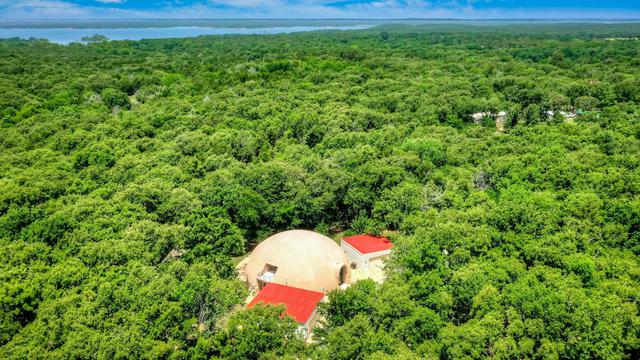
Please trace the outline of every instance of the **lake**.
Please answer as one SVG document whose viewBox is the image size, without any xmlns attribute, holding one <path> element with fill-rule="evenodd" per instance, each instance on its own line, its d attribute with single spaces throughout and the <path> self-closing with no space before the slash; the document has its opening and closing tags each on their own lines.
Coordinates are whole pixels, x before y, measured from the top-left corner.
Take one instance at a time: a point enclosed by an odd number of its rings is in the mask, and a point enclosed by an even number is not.
<svg viewBox="0 0 640 360">
<path fill-rule="evenodd" d="M 339 25 L 317 26 L 286 26 L 225 28 L 217 27 L 185 26 L 161 27 L 139 27 L 113 28 L 109 27 L 99 28 L 77 28 L 73 27 L 57 28 L 34 27 L 30 28 L 17 27 L 13 28 L 0 28 L 0 38 L 20 38 L 27 39 L 32 38 L 47 39 L 52 42 L 60 44 L 67 44 L 81 41 L 81 38 L 98 34 L 103 35 L 112 40 L 131 40 L 194 37 L 204 35 L 225 35 L 229 34 L 238 35 L 273 34 L 279 34 L 310 31 L 327 30 L 357 30 L 370 28 L 371 25 L 361 24 L 363 25 Z"/>
<path fill-rule="evenodd" d="M 62 44 L 81 41 L 81 38 L 98 34 L 105 36 L 112 40 L 133 40 L 167 38 L 184 38 L 205 35 L 220 35 L 233 34 L 237 35 L 278 34 L 323 30 L 358 30 L 380 25 L 416 25 L 437 24 L 480 25 L 535 24 L 571 22 L 570 20 L 503 20 L 399 19 L 395 20 L 355 19 L 298 20 L 292 19 L 257 19 L 253 20 L 231 19 L 195 19 L 173 20 L 159 19 L 155 20 L 0 20 L 0 38 L 36 38 L 47 39 L 52 42 Z M 581 20 L 581 22 L 605 23 L 617 23 L 615 20 L 602 21 L 590 20 Z"/>
</svg>

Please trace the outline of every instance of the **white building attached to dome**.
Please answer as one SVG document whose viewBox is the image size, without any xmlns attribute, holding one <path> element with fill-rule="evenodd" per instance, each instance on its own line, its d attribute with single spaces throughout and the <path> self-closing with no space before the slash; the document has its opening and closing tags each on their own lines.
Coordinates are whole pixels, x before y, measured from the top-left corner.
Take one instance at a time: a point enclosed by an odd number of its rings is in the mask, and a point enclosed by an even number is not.
<svg viewBox="0 0 640 360">
<path fill-rule="evenodd" d="M 291 230 L 276 234 L 266 239 L 257 246 L 250 255 L 243 274 L 244 279 L 255 289 L 260 289 L 269 283 L 273 283 L 321 292 L 325 293 L 335 289 L 344 283 L 349 283 L 350 277 L 349 260 L 340 246 L 330 238 L 314 232 L 305 230 Z"/>
</svg>

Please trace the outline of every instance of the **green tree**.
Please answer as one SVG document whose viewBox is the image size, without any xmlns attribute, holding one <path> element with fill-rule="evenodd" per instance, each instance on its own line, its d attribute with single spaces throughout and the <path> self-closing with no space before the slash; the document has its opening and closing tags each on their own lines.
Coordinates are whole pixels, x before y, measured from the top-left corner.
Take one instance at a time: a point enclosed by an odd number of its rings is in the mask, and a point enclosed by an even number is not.
<svg viewBox="0 0 640 360">
<path fill-rule="evenodd" d="M 117 89 L 113 88 L 105 88 L 101 93 L 101 97 L 104 104 L 111 109 L 118 107 L 124 109 L 128 109 L 131 105 L 127 94 Z"/>
<path fill-rule="evenodd" d="M 288 353 L 293 349 L 300 348 L 303 342 L 300 336 L 296 331 L 298 326 L 291 317 L 280 317 L 284 310 L 282 306 L 258 305 L 253 308 L 237 312 L 231 315 L 225 329 L 220 336 L 220 354 L 226 358 L 233 359 L 258 359 L 268 352 L 278 356 L 282 356 Z"/>
</svg>

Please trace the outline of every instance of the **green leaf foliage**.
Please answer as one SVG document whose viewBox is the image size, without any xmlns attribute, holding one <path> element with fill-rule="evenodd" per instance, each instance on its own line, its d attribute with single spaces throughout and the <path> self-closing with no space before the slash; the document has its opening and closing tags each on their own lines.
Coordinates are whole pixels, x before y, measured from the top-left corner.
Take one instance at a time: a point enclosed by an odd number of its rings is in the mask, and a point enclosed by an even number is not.
<svg viewBox="0 0 640 360">
<path fill-rule="evenodd" d="M 610 24 L 508 24 L 475 26 L 447 24 L 397 25 L 354 31 L 110 42 L 95 36 L 86 44 L 57 45 L 40 40 L 0 39 L 0 359 L 44 358 L 105 359 L 633 359 L 640 358 L 640 59 L 639 24 L 618 22 Z M 329 302 L 319 306 L 321 318 L 310 343 L 301 340 L 297 324 L 277 307 L 242 308 L 249 293 L 236 275 L 233 263 L 273 232 L 294 228 L 317 229 L 331 235 L 346 232 L 388 233 L 396 248 L 385 263 L 386 282 L 362 281 L 327 294 Z"/>
</svg>

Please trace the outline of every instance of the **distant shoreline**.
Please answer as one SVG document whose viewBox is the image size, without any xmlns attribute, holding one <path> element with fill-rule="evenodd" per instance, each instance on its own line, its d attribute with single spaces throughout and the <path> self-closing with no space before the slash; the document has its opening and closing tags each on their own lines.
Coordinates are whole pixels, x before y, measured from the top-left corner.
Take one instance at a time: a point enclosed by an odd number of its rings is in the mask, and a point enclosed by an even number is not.
<svg viewBox="0 0 640 360">
<path fill-rule="evenodd" d="M 506 18 L 486 19 L 469 19 L 447 18 L 432 19 L 420 18 L 388 19 L 360 19 L 356 18 L 334 19 L 327 19 L 54 19 L 0 20 L 0 28 L 95 28 L 95 24 L 100 24 L 100 28 L 130 28 L 192 26 L 197 23 L 200 27 L 220 28 L 239 27 L 256 28 L 274 26 L 298 26 L 305 25 L 309 26 L 320 25 L 361 25 L 365 22 L 369 25 L 398 24 L 440 24 L 444 23 L 463 24 L 519 24 L 542 23 L 548 24 L 587 23 L 608 24 L 639 23 L 640 19 L 633 18 L 607 19 L 573 18 L 559 19 L 510 19 Z"/>
<path fill-rule="evenodd" d="M 172 26 L 124 27 L 106 27 L 74 28 L 69 26 L 52 28 L 42 27 L 22 27 L 0 28 L 0 39 L 44 39 L 50 42 L 65 45 L 73 43 L 86 43 L 84 39 L 102 35 L 104 41 L 114 41 L 129 40 L 133 41 L 149 39 L 190 38 L 201 36 L 244 35 L 272 35 L 316 31 L 341 31 L 366 30 L 376 25 L 363 24 L 344 25 L 326 24 L 322 25 L 316 24 L 311 26 L 307 25 L 256 27 L 214 27 L 192 26 Z"/>
</svg>

